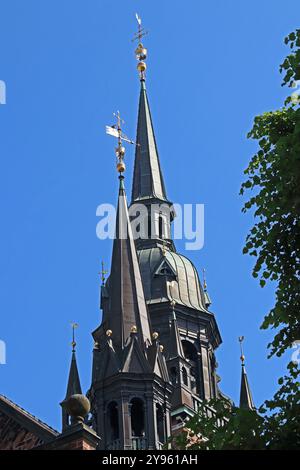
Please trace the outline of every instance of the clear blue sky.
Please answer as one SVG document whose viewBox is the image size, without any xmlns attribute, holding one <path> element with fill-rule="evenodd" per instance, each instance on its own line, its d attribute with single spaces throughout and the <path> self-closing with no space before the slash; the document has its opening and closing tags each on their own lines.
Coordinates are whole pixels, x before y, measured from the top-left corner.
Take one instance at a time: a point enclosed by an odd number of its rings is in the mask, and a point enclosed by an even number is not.
<svg viewBox="0 0 300 470">
<path fill-rule="evenodd" d="M 199 269 L 206 266 L 209 291 L 223 340 L 217 353 L 222 390 L 238 402 L 240 378 L 238 335 L 246 335 L 245 349 L 248 374 L 256 405 L 271 396 L 290 356 L 280 359 L 267 360 L 266 345 L 272 334 L 258 330 L 263 316 L 273 304 L 273 288 L 261 289 L 251 275 L 252 259 L 242 254 L 243 243 L 253 218 L 241 214 L 242 200 L 238 194 L 245 167 L 257 145 L 245 138 L 255 115 L 281 106 L 288 91 L 282 88 L 278 67 L 288 50 L 283 44 L 283 37 L 298 26 L 299 1 L 288 0 L 284 3 L 271 0 L 232 1 L 166 0 L 159 2 L 124 0 L 0 0 L 0 78 L 7 84 L 7 104 L 0 107 L 0 202 L 1 206 L 0 337 L 7 345 L 7 365 L 0 365 L 0 391 L 51 425 L 60 428 L 60 402 L 64 397 L 70 359 L 71 321 L 78 321 L 78 361 L 83 387 L 88 389 L 91 374 L 92 340 L 90 333 L 100 322 L 98 273 L 101 259 L 110 264 L 111 242 L 98 240 L 95 234 L 97 205 L 104 202 L 115 203 L 117 186 L 112 139 L 104 134 L 104 125 L 111 123 L 111 113 L 119 108 L 126 119 L 126 133 L 135 136 L 139 87 L 131 38 L 136 28 L 134 13 L 138 11 L 150 32 L 145 41 L 149 50 L 147 85 L 160 155 L 169 198 L 177 202 L 206 204 L 205 246 L 201 252 L 186 252 Z M 133 148 L 127 154 L 126 188 L 129 195 L 132 176 Z M 183 243 L 176 243 L 179 250 L 183 251 Z"/>
</svg>

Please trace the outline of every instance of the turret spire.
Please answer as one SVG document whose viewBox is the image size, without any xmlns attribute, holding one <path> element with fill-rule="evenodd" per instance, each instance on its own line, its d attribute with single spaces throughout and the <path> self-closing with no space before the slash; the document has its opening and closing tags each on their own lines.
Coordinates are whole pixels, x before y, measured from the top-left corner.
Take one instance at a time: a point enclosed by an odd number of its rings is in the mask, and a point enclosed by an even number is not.
<svg viewBox="0 0 300 470">
<path fill-rule="evenodd" d="M 109 310 L 105 315 L 105 321 L 113 339 L 113 344 L 116 349 L 123 349 L 126 343 L 131 334 L 136 332 L 138 340 L 143 349 L 146 343 L 151 343 L 150 327 L 141 278 L 134 241 L 130 224 L 126 197 L 124 183 L 124 177 L 122 173 L 125 169 L 117 166 L 119 173 L 119 191 L 118 204 L 116 218 L 116 228 L 113 249 L 109 285 L 110 303 Z M 121 144 L 120 138 L 124 140 L 124 135 L 120 128 L 118 140 L 118 149 Z M 125 149 L 117 155 L 122 165 Z M 125 140 L 131 142 L 127 137 Z"/>
<path fill-rule="evenodd" d="M 76 394 L 80 394 L 82 393 L 79 375 L 77 366 L 76 355 L 75 329 L 78 328 L 78 324 L 73 322 L 71 325 L 72 327 L 72 356 L 71 363 L 68 380 L 67 390 L 65 399 L 69 398 L 72 395 Z"/>
<path fill-rule="evenodd" d="M 155 198 L 163 201 L 167 201 L 165 187 L 161 170 L 154 132 L 145 83 L 145 78 L 147 50 L 141 42 L 141 38 L 146 34 L 145 30 L 141 27 L 141 19 L 137 16 L 139 28 L 134 39 L 138 39 L 139 43 L 135 52 L 138 63 L 137 67 L 139 71 L 141 84 L 139 103 L 137 133 L 136 141 L 138 145 L 136 147 L 132 194 L 132 202 Z"/>
<path fill-rule="evenodd" d="M 245 368 L 245 357 L 243 351 L 243 346 L 242 344 L 244 340 L 244 336 L 240 336 L 239 339 L 241 355 L 240 357 L 241 361 L 242 370 L 241 379 L 240 400 L 240 405 L 239 403 L 240 408 L 248 409 L 252 410 L 256 409 L 253 401 L 251 392 Z"/>
</svg>

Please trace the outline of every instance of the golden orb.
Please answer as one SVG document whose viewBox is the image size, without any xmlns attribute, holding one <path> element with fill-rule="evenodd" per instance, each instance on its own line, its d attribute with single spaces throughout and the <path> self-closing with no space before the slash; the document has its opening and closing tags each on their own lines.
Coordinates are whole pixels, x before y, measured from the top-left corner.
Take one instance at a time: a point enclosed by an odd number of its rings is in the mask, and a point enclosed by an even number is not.
<svg viewBox="0 0 300 470">
<path fill-rule="evenodd" d="M 164 350 L 164 346 L 162 345 L 159 346 L 160 352 L 163 352 Z"/>
<path fill-rule="evenodd" d="M 142 43 L 139 43 L 137 49 L 135 51 L 135 55 L 136 53 L 137 60 L 145 60 L 147 56 L 147 49 L 145 48 L 144 47 Z"/>
<path fill-rule="evenodd" d="M 112 335 L 112 330 L 108 329 L 106 332 L 106 335 L 109 337 L 113 336 Z"/>
<path fill-rule="evenodd" d="M 121 146 L 119 148 L 118 146 L 115 150 L 115 152 L 118 158 L 123 157 L 125 154 L 125 147 Z"/>
<path fill-rule="evenodd" d="M 243 355 L 242 354 L 240 358 L 243 363 L 245 360 L 245 356 Z"/>
<path fill-rule="evenodd" d="M 145 72 L 147 67 L 145 62 L 141 61 L 137 64 L 137 68 L 141 73 L 144 72 Z"/>
<path fill-rule="evenodd" d="M 153 340 L 156 340 L 159 336 L 158 332 L 153 332 L 152 337 Z"/>
<path fill-rule="evenodd" d="M 132 332 L 130 333 L 137 333 L 137 329 L 136 325 L 134 325 L 132 326 L 130 331 Z"/>
<path fill-rule="evenodd" d="M 126 167 L 124 161 L 119 161 L 117 164 L 117 171 L 121 173 L 125 171 Z"/>
</svg>

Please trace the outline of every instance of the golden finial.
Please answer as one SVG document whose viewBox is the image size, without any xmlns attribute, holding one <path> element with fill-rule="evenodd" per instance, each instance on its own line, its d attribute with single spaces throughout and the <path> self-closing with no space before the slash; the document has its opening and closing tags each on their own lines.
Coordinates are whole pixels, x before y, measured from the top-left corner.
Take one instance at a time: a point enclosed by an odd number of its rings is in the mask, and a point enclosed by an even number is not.
<svg viewBox="0 0 300 470">
<path fill-rule="evenodd" d="M 153 340 L 157 340 L 159 336 L 158 332 L 153 332 L 152 337 Z"/>
<path fill-rule="evenodd" d="M 174 310 L 174 309 L 176 305 L 176 302 L 173 298 L 170 303 L 171 306 L 173 310 Z"/>
<path fill-rule="evenodd" d="M 206 292 L 207 287 L 206 276 L 206 272 L 204 267 L 203 270 L 203 288 Z"/>
<path fill-rule="evenodd" d="M 242 366 L 244 366 L 245 357 L 243 351 L 243 346 L 242 344 L 245 338 L 243 337 L 245 336 L 241 336 L 238 338 L 240 345 L 240 350 L 241 354 L 240 359 L 242 363 Z"/>
<path fill-rule="evenodd" d="M 132 326 L 130 331 L 132 332 L 130 333 L 137 333 L 137 329 L 136 325 L 134 325 Z"/>
<path fill-rule="evenodd" d="M 149 32 L 144 30 L 141 19 L 138 15 L 136 12 L 136 19 L 138 23 L 138 31 L 136 32 L 134 37 L 132 41 L 138 40 L 138 45 L 135 51 L 136 58 L 138 62 L 137 67 L 140 76 L 140 80 L 143 81 L 145 80 L 146 65 L 145 61 L 147 57 L 147 50 L 143 45 L 141 41 L 143 36 L 144 36 Z"/>
<path fill-rule="evenodd" d="M 107 337 L 111 337 L 113 332 L 111 331 L 113 330 L 110 329 L 106 330 L 106 335 Z"/>
<path fill-rule="evenodd" d="M 72 352 L 75 352 L 76 345 L 75 336 L 75 329 L 78 328 L 78 324 L 74 322 L 71 323 L 72 331 L 72 342 L 71 344 L 72 348 Z"/>
<path fill-rule="evenodd" d="M 116 156 L 117 160 L 117 171 L 121 174 L 125 171 L 126 167 L 124 162 L 125 152 L 125 148 L 122 144 L 123 141 L 127 142 L 131 144 L 135 144 L 135 142 L 129 139 L 122 131 L 121 125 L 124 124 L 125 121 L 122 119 L 119 111 L 115 112 L 117 113 L 113 113 L 117 121 L 116 123 L 111 126 L 106 126 L 106 133 L 113 136 L 117 138 L 118 143 L 115 149 Z"/>
<path fill-rule="evenodd" d="M 160 352 L 163 352 L 164 350 L 164 346 L 162 345 L 159 346 Z"/>
<path fill-rule="evenodd" d="M 101 264 L 101 272 L 99 273 L 101 277 L 101 282 L 103 287 L 104 286 L 106 278 L 105 275 L 108 274 L 108 270 L 107 272 L 104 268 L 104 261 L 102 261 Z"/>
</svg>

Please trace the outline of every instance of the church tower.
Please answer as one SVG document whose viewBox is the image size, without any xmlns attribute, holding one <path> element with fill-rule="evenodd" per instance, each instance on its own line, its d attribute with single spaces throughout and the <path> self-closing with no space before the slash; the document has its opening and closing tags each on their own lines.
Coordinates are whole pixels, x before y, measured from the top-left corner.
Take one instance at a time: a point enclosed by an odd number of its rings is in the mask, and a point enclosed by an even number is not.
<svg viewBox="0 0 300 470">
<path fill-rule="evenodd" d="M 152 332 L 145 300 L 136 250 L 131 228 L 125 191 L 123 174 L 125 167 L 123 160 L 125 151 L 121 141 L 122 134 L 120 125 L 121 121 L 118 115 L 118 145 L 116 152 L 118 161 L 117 166 L 119 173 L 119 192 L 116 219 L 116 228 L 112 256 L 110 277 L 102 289 L 102 302 L 103 316 L 101 325 L 93 334 L 95 343 L 93 361 L 92 385 L 88 394 L 91 402 L 94 428 L 101 438 L 100 449 L 160 449 L 171 434 L 170 419 L 170 399 L 172 390 L 162 346 L 159 343 L 157 333 Z"/>
<path fill-rule="evenodd" d="M 100 448 L 104 449 L 161 448 L 172 432 L 183 426 L 186 419 L 196 412 L 201 401 L 219 397 L 221 393 L 218 387 L 217 365 L 214 352 L 222 341 L 214 315 L 209 309 L 210 301 L 205 284 L 202 288 L 196 268 L 190 260 L 177 252 L 171 233 L 171 225 L 176 215 L 172 204 L 167 195 L 157 147 L 146 87 L 146 66 L 147 50 L 141 42 L 145 32 L 138 17 L 139 27 L 136 37 L 138 44 L 136 52 L 140 82 L 140 92 L 131 203 L 128 210 L 123 173 L 125 169 L 123 140 L 131 142 L 122 132 L 120 115 L 117 113 L 117 124 L 109 128 L 108 132 L 119 139 L 116 151 L 119 176 L 119 190 L 115 237 L 113 247 L 110 276 L 101 288 L 102 324 L 93 332 L 94 342 L 92 384 L 88 394 L 91 404 L 93 428 L 101 438 Z"/>
<path fill-rule="evenodd" d="M 217 365 L 215 351 L 222 341 L 215 317 L 210 308 L 211 303 L 207 290 L 205 281 L 202 287 L 195 265 L 185 256 L 177 253 L 171 233 L 172 223 L 176 215 L 172 203 L 168 198 L 159 156 L 146 88 L 146 60 L 147 52 L 141 41 L 144 31 L 139 23 L 139 31 L 137 35 L 139 43 L 136 53 L 138 64 L 140 83 L 140 90 L 135 158 L 132 191 L 131 210 L 137 204 L 146 207 L 147 219 L 140 235 L 136 240 L 136 246 L 144 291 L 153 330 L 158 332 L 161 343 L 165 345 L 165 355 L 173 387 L 172 400 L 172 424 L 173 430 L 197 410 L 200 400 L 205 399 L 217 398 L 221 393 L 218 387 Z"/>
</svg>

